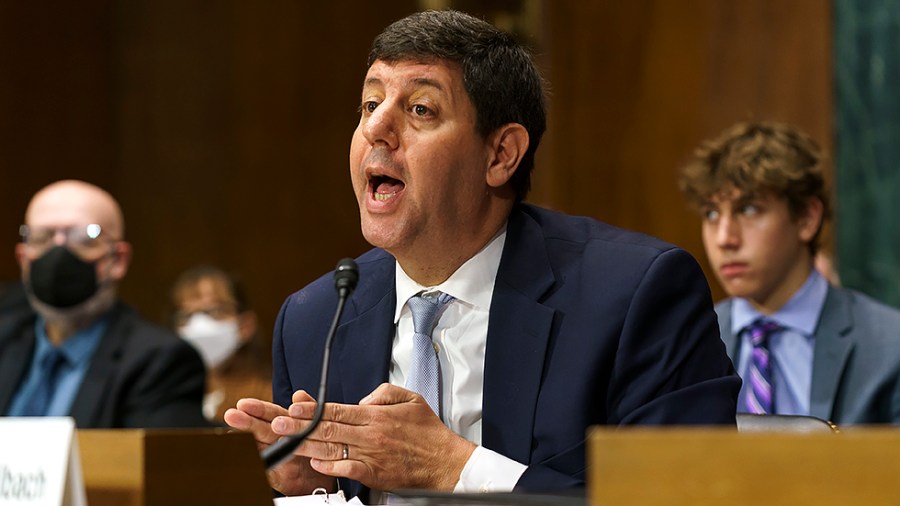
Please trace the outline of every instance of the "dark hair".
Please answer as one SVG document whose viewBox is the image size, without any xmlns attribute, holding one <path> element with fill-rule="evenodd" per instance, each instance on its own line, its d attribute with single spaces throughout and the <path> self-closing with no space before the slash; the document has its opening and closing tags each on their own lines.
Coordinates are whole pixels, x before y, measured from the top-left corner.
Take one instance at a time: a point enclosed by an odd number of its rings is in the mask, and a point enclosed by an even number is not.
<svg viewBox="0 0 900 506">
<path fill-rule="evenodd" d="M 789 211 L 795 219 L 806 211 L 810 199 L 818 199 L 823 204 L 823 219 L 810 244 L 810 251 L 815 255 L 822 226 L 831 215 L 831 205 L 824 174 L 825 158 L 817 143 L 808 135 L 795 126 L 776 122 L 743 122 L 732 126 L 715 138 L 704 142 L 697 148 L 692 158 L 682 169 L 679 185 L 689 202 L 698 209 L 704 207 L 713 196 L 722 191 L 733 188 L 747 195 L 768 191 L 787 201 Z"/>
<path fill-rule="evenodd" d="M 453 10 L 418 12 L 395 22 L 389 26 L 375 39 L 366 64 L 370 66 L 377 60 L 392 62 L 410 60 L 430 61 L 436 59 L 447 60 L 461 64 L 465 88 L 476 109 L 476 127 L 479 134 L 486 137 L 504 124 L 520 123 L 529 133 L 529 146 L 510 182 L 518 201 L 524 200 L 530 188 L 536 151 L 546 127 L 546 108 L 543 81 L 528 51 L 514 40 L 512 36 L 475 17 Z"/>
<path fill-rule="evenodd" d="M 209 278 L 220 281 L 224 286 L 229 294 L 233 297 L 235 304 L 235 310 L 239 314 L 249 309 L 248 300 L 243 285 L 237 276 L 228 273 L 218 268 L 207 265 L 198 265 L 187 270 L 180 274 L 173 285 L 171 293 L 172 303 L 177 309 L 179 302 L 179 298 L 185 289 L 196 286 L 201 280 Z"/>
</svg>

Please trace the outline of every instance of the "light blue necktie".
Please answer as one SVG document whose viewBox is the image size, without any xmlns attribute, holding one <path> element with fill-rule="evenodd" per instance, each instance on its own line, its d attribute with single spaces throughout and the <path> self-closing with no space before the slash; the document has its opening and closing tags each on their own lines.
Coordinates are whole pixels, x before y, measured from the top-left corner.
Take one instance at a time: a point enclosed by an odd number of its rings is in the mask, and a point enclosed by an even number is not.
<svg viewBox="0 0 900 506">
<path fill-rule="evenodd" d="M 420 294 L 412 297 L 406 302 L 412 313 L 414 332 L 413 341 L 412 362 L 406 384 L 406 389 L 419 393 L 440 418 L 441 416 L 441 381 L 440 362 L 431 335 L 444 306 L 455 298 L 451 296 L 440 292 L 426 294 Z"/>
</svg>

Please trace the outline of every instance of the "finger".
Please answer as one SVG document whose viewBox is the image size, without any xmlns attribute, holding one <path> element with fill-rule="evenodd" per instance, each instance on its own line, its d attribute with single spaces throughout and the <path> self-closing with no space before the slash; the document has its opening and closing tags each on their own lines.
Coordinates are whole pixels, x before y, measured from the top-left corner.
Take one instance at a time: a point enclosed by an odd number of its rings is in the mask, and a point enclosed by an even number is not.
<svg viewBox="0 0 900 506">
<path fill-rule="evenodd" d="M 416 393 L 398 386 L 387 383 L 383 383 L 371 393 L 359 402 L 360 405 L 382 405 L 397 404 L 405 402 L 424 401 L 422 397 Z"/>
<path fill-rule="evenodd" d="M 314 439 L 307 439 L 295 450 L 295 455 L 323 460 L 340 460 L 344 459 L 344 450 L 347 449 L 348 457 L 350 459 L 350 448 L 347 444 L 340 442 L 323 441 Z"/>
<path fill-rule="evenodd" d="M 249 398 L 245 398 L 239 400 L 236 404 L 237 409 L 244 412 L 253 417 L 270 423 L 276 416 L 283 416 L 287 415 L 287 410 L 281 406 L 270 402 Z"/>
<path fill-rule="evenodd" d="M 309 425 L 309 421 L 287 416 L 278 416 L 273 419 L 270 425 L 272 431 L 276 434 L 281 436 L 294 434 L 299 432 Z"/>
<path fill-rule="evenodd" d="M 317 402 L 305 401 L 292 403 L 288 408 L 288 416 L 299 419 L 310 420 L 313 418 L 317 406 Z M 325 408 L 327 411 L 328 405 L 326 402 Z M 324 419 L 324 412 L 323 417 Z"/>
<path fill-rule="evenodd" d="M 307 402 L 314 402 L 315 400 L 311 395 L 304 390 L 297 390 L 292 396 L 292 403 Z"/>
<path fill-rule="evenodd" d="M 359 406 L 353 405 L 334 403 L 326 403 L 324 406 L 322 421 L 332 421 L 352 425 L 366 425 L 371 421 L 372 415 L 367 408 Z M 301 402 L 292 404 L 288 410 L 288 415 L 294 418 L 305 420 L 311 420 L 314 415 L 317 403 L 313 402 Z"/>
<path fill-rule="evenodd" d="M 313 470 L 325 475 L 340 477 L 346 477 L 353 480 L 362 481 L 367 475 L 368 467 L 362 462 L 353 460 L 352 455 L 348 459 L 334 460 L 330 460 L 310 459 L 310 465 Z"/>
<path fill-rule="evenodd" d="M 318 425 L 295 451 L 295 455 L 311 458 L 330 460 L 342 459 L 345 445 L 355 448 L 354 453 L 358 458 L 370 453 L 374 443 L 370 441 L 368 428 L 328 421 L 322 421 Z"/>
<path fill-rule="evenodd" d="M 239 409 L 231 408 L 225 412 L 224 417 L 225 422 L 230 426 L 235 429 L 251 433 L 256 441 L 263 444 L 270 444 L 279 438 L 272 430 L 270 422 L 254 417 Z"/>
</svg>

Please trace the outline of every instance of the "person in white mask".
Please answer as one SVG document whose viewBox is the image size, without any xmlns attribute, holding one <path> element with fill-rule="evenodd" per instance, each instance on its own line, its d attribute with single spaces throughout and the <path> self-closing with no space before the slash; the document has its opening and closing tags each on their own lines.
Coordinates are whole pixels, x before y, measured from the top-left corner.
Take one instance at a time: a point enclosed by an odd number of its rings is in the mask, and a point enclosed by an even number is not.
<svg viewBox="0 0 900 506">
<path fill-rule="evenodd" d="M 173 326 L 181 337 L 193 345 L 200 354 L 207 369 L 207 391 L 204 401 L 204 415 L 211 420 L 221 422 L 225 410 L 244 397 L 271 397 L 271 368 L 269 359 L 256 336 L 258 325 L 256 312 L 249 308 L 243 287 L 234 277 L 220 269 L 206 265 L 193 267 L 182 273 L 173 285 L 171 296 L 173 308 Z"/>
</svg>

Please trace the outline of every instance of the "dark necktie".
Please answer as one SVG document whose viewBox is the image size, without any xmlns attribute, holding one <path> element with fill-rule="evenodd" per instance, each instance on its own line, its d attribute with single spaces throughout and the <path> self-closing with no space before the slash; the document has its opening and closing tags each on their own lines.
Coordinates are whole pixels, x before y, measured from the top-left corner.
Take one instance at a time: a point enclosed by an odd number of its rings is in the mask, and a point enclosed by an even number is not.
<svg viewBox="0 0 900 506">
<path fill-rule="evenodd" d="M 745 411 L 750 413 L 763 414 L 770 414 L 774 413 L 772 377 L 772 366 L 768 344 L 768 339 L 771 334 L 781 329 L 780 325 L 771 321 L 757 320 L 748 328 L 752 347 L 752 351 L 746 379 L 749 383 L 750 387 L 745 398 Z"/>
<path fill-rule="evenodd" d="M 40 381 L 32 396 L 28 401 L 23 411 L 23 416 L 45 416 L 56 389 L 60 370 L 67 360 L 64 354 L 58 349 L 54 348 L 44 356 L 39 365 L 41 370 Z"/>
<path fill-rule="evenodd" d="M 432 333 L 442 309 L 446 304 L 453 300 L 453 297 L 443 293 L 435 293 L 424 295 L 417 295 L 409 299 L 407 303 L 412 313 L 414 329 L 412 359 L 409 375 L 406 382 L 406 388 L 420 394 L 440 418 L 441 414 L 441 383 L 440 362 L 432 340 Z"/>
</svg>

